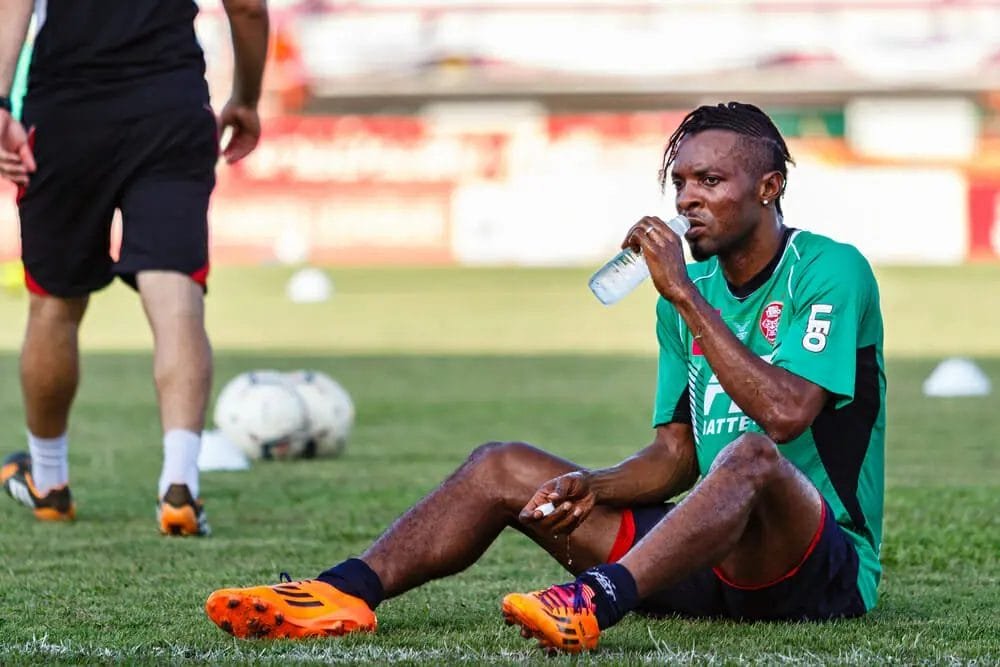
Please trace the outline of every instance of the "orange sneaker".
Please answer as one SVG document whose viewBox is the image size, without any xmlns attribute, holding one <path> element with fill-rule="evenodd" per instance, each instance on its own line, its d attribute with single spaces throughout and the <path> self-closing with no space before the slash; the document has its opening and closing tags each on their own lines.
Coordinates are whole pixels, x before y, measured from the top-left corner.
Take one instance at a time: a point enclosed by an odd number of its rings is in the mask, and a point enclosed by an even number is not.
<svg viewBox="0 0 1000 667">
<path fill-rule="evenodd" d="M 50 490 L 43 497 L 34 485 L 31 473 L 31 458 L 27 452 L 17 452 L 5 458 L 0 469 L 0 482 L 8 494 L 15 500 L 32 509 L 36 518 L 45 521 L 69 521 L 75 519 L 75 508 L 68 486 L 64 484 Z"/>
<path fill-rule="evenodd" d="M 202 502 L 193 497 L 187 485 L 181 484 L 171 484 L 164 495 L 157 503 L 157 519 L 160 532 L 164 535 L 191 536 L 208 536 L 211 532 Z"/>
<path fill-rule="evenodd" d="M 510 625 L 519 624 L 523 637 L 536 637 L 540 646 L 551 654 L 558 652 L 577 653 L 596 649 L 600 634 L 593 601 L 594 592 L 587 584 L 572 582 L 525 594 L 515 593 L 507 595 L 502 602 L 502 611 L 506 623 Z"/>
<path fill-rule="evenodd" d="M 223 630 L 241 639 L 274 639 L 337 636 L 359 631 L 375 632 L 377 628 L 376 616 L 363 600 L 342 592 L 333 586 L 318 580 L 292 581 L 287 573 L 281 573 L 281 584 L 270 586 L 223 589 L 213 592 L 206 601 L 205 610 L 210 619 Z"/>
</svg>

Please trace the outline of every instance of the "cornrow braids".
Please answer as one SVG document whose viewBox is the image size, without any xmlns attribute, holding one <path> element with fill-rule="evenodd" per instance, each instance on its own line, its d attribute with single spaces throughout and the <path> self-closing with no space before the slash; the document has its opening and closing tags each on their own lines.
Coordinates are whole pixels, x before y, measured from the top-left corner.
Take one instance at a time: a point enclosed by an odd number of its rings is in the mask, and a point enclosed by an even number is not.
<svg viewBox="0 0 1000 667">
<path fill-rule="evenodd" d="M 782 214 L 780 200 L 787 183 L 787 163 L 795 164 L 783 138 L 769 117 L 760 109 L 754 105 L 737 102 L 729 102 L 713 106 L 707 105 L 701 106 L 689 113 L 670 137 L 665 149 L 661 168 L 659 173 L 661 189 L 665 191 L 670 168 L 676 157 L 681 141 L 705 130 L 716 129 L 728 130 L 744 136 L 750 144 L 747 158 L 752 169 L 761 174 L 771 171 L 777 171 L 783 175 L 783 184 L 775 203 L 778 214 Z"/>
</svg>

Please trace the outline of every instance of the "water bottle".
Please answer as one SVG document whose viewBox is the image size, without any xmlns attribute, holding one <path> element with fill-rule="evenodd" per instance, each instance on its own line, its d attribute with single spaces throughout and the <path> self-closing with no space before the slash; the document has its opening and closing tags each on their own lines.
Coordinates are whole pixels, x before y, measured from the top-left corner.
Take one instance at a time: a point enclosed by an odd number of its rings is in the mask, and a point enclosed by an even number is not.
<svg viewBox="0 0 1000 667">
<path fill-rule="evenodd" d="M 645 260 L 640 253 L 626 247 L 590 277 L 589 287 L 598 299 L 605 305 L 612 305 L 632 291 L 650 274 Z M 679 215 L 664 223 L 682 238 L 690 226 L 690 222 L 683 215 Z"/>
</svg>

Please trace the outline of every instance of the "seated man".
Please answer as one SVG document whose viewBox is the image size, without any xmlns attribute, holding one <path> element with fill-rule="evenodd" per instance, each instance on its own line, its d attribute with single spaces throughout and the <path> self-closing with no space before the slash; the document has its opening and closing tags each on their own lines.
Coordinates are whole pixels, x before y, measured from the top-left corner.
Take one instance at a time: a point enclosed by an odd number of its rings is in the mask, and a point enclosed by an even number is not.
<svg viewBox="0 0 1000 667">
<path fill-rule="evenodd" d="M 623 244 L 642 250 L 658 293 L 659 370 L 652 444 L 614 467 L 592 471 L 522 443 L 488 443 L 478 448 L 450 477 L 396 521 L 361 557 L 346 560 L 311 580 L 213 592 L 206 604 L 208 616 L 223 629 L 239 637 L 307 637 L 376 630 L 375 608 L 382 600 L 471 566 L 508 525 L 526 534 L 577 577 L 574 582 L 503 598 L 503 616 L 550 651 L 594 650 L 600 634 L 629 612 L 759 620 L 818 620 L 862 615 L 875 605 L 881 540 L 885 382 L 882 355 L 882 325 L 877 287 L 869 265 L 854 247 L 784 225 L 780 204 L 790 155 L 771 119 L 754 106 L 733 103 L 700 107 L 688 115 L 666 145 L 661 178 L 674 184 L 677 210 L 692 222 L 685 237 L 696 263 L 686 267 L 680 239 L 659 218 L 645 217 L 630 229 Z M 689 490 L 676 506 L 665 501 Z"/>
</svg>

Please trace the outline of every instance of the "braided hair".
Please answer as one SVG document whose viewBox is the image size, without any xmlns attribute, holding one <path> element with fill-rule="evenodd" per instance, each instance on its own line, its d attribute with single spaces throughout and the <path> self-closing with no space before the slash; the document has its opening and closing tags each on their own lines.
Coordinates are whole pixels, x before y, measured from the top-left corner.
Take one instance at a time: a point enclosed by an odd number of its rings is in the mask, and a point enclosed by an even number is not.
<svg viewBox="0 0 1000 667">
<path fill-rule="evenodd" d="M 784 139 L 770 118 L 760 109 L 754 105 L 737 102 L 727 104 L 721 103 L 715 106 L 703 105 L 689 113 L 670 137 L 666 146 L 659 175 L 661 188 L 665 191 L 670 168 L 676 157 L 680 144 L 684 139 L 706 130 L 717 129 L 732 131 L 740 135 L 739 141 L 746 164 L 752 173 L 759 175 L 775 170 L 783 176 L 782 188 L 775 200 L 777 214 L 782 215 L 780 200 L 787 183 L 787 163 L 794 164 Z"/>
</svg>

